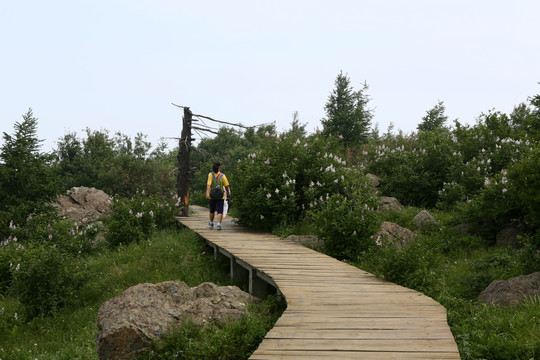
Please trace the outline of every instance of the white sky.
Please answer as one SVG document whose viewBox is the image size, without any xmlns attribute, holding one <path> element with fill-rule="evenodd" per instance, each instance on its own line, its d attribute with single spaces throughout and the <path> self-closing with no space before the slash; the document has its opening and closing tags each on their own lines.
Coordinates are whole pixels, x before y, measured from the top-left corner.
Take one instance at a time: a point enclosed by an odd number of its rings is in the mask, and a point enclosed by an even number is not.
<svg viewBox="0 0 540 360">
<path fill-rule="evenodd" d="M 161 137 L 180 136 L 182 111 L 170 103 L 189 106 L 193 112 L 226 121 L 253 125 L 275 121 L 279 131 L 289 128 L 293 112 L 298 111 L 301 123 L 307 123 L 308 132 L 313 132 L 325 115 L 324 106 L 340 71 L 347 73 L 354 88 L 359 91 L 365 81 L 369 86 L 370 107 L 374 108 L 374 121 L 383 133 L 393 121 L 396 130 L 414 131 L 426 112 L 442 100 L 449 118 L 473 125 L 480 114 L 493 109 L 506 113 L 540 91 L 540 0 L 456 0 L 448 1 L 426 0 L 274 0 L 270 1 L 94 0 L 3 0 L 0 6 L 0 131 L 13 134 L 13 126 L 31 106 L 38 120 L 38 137 L 44 140 L 42 151 L 49 151 L 56 147 L 56 141 L 69 131 L 84 137 L 84 129 L 118 131 L 132 137 L 142 131 L 155 146 Z M 171 139 L 169 149 L 177 144 Z"/>
</svg>

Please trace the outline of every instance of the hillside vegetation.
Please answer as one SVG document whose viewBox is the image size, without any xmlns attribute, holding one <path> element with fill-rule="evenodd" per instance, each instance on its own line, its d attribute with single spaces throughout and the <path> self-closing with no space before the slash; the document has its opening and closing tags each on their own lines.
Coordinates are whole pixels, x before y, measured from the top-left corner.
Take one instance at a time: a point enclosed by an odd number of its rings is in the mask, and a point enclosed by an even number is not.
<svg viewBox="0 0 540 360">
<path fill-rule="evenodd" d="M 223 127 L 215 137 L 202 139 L 192 154 L 194 170 L 191 182 L 191 202 L 204 205 L 205 179 L 214 161 L 220 161 L 232 187 L 231 213 L 243 224 L 283 236 L 291 234 L 316 234 L 322 240 L 327 254 L 430 296 L 447 308 L 449 322 L 463 359 L 532 359 L 540 356 L 540 302 L 538 297 L 527 299 L 517 306 L 501 307 L 479 303 L 476 296 L 493 280 L 502 280 L 540 270 L 540 95 L 533 96 L 508 115 L 493 110 L 478 117 L 476 124 L 448 123 L 443 102 L 427 111 L 413 134 L 369 129 L 372 114 L 367 109 L 366 87 L 355 93 L 347 77 L 340 73 L 326 107 L 323 130 L 308 134 L 295 113 L 289 129 L 279 133 L 273 125 L 242 131 Z M 187 253 L 177 247 L 187 246 L 184 237 L 170 233 L 179 204 L 175 189 L 176 149 L 168 150 L 162 143 L 153 148 L 141 133 L 133 140 L 125 135 L 87 129 L 83 139 L 72 133 L 59 139 L 56 151 L 42 154 L 36 134 L 37 120 L 30 109 L 10 134 L 5 133 L 0 158 L 0 359 L 25 358 L 56 359 L 92 359 L 95 314 L 100 303 L 138 282 L 183 279 L 184 272 L 200 274 L 190 281 L 226 282 L 226 270 L 218 274 L 212 259 L 202 256 L 202 248 Z M 57 216 L 48 203 L 73 186 L 97 187 L 113 196 L 111 213 L 99 223 L 79 226 Z M 398 248 L 374 236 L 383 221 L 391 221 L 418 232 L 419 237 L 408 247 Z M 517 247 L 495 247 L 497 232 L 510 225 L 521 233 Z M 396 197 L 406 208 L 402 211 L 376 212 L 380 195 Z M 428 209 L 437 221 L 432 227 L 416 230 L 412 218 L 422 209 Z M 377 195 L 366 176 L 369 172 L 381 178 Z M 156 349 L 151 358 L 174 354 L 174 349 Z M 59 349 L 66 347 L 79 356 L 69 357 Z M 454 229 L 459 224 L 468 224 L 466 234 Z M 145 254 L 157 246 L 161 249 L 148 258 Z M 144 260 L 130 264 L 135 253 Z M 202 336 L 198 330 L 185 331 L 193 336 Z M 246 321 L 242 327 L 260 326 Z"/>
</svg>

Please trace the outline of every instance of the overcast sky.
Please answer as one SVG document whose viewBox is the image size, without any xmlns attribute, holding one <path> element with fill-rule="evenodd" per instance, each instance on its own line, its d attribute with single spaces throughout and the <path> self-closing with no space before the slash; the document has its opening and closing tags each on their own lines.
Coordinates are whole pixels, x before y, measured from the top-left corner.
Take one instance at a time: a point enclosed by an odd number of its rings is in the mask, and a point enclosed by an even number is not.
<svg viewBox="0 0 540 360">
<path fill-rule="evenodd" d="M 0 130 L 12 135 L 14 126 L 31 107 L 38 120 L 38 137 L 44 140 L 42 151 L 51 151 L 60 137 L 69 132 L 76 132 L 82 139 L 85 128 L 123 133 L 132 137 L 141 131 L 155 146 L 161 137 L 178 137 L 181 130 L 181 111 L 170 103 L 189 106 L 193 112 L 226 121 L 253 125 L 275 121 L 279 131 L 289 128 L 294 111 L 298 111 L 300 123 L 307 123 L 307 131 L 313 133 L 325 115 L 324 106 L 340 71 L 347 73 L 355 90 L 367 82 L 375 122 L 384 133 L 391 122 L 407 133 L 415 130 L 422 117 L 440 100 L 444 102 L 448 117 L 473 125 L 479 115 L 493 109 L 507 113 L 529 97 L 540 93 L 540 0 L 456 0 L 448 1 L 426 0 L 273 0 L 269 1 L 95 0 L 18 0 L 1 2 L 0 9 Z M 169 149 L 176 145 L 171 139 Z"/>
</svg>

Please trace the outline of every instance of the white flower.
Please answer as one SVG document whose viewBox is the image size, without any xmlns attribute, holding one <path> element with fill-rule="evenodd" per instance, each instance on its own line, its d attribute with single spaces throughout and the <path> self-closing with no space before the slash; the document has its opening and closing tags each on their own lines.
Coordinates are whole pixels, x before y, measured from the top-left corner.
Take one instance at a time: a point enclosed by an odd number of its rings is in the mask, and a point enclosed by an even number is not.
<svg viewBox="0 0 540 360">
<path fill-rule="evenodd" d="M 277 194 L 279 194 L 279 190 L 277 187 L 275 190 L 276 195 Z"/>
<path fill-rule="evenodd" d="M 264 216 L 262 215 L 260 215 L 260 219 L 263 220 L 264 218 Z"/>
<path fill-rule="evenodd" d="M 272 195 L 269 193 L 268 192 L 266 196 L 268 199 L 271 198 Z"/>
</svg>

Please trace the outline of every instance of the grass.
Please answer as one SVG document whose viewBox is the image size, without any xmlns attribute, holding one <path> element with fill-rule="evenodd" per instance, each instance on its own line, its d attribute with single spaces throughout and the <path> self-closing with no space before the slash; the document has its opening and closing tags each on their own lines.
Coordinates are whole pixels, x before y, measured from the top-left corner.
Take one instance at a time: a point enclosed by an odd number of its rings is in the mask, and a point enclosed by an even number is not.
<svg viewBox="0 0 540 360">
<path fill-rule="evenodd" d="M 111 298 L 118 295 L 131 286 L 141 283 L 156 283 L 168 280 L 180 280 L 192 287 L 206 281 L 221 285 L 232 285 L 228 273 L 228 264 L 215 261 L 213 256 L 206 254 L 204 245 L 193 232 L 185 231 L 179 232 L 169 231 L 158 233 L 146 242 L 135 243 L 87 258 L 84 265 L 87 281 L 76 297 L 76 305 L 65 309 L 53 316 L 35 318 L 27 323 L 16 314 L 21 312 L 20 305 L 15 299 L 8 297 L 0 298 L 0 360 L 23 360 L 32 359 L 49 360 L 98 359 L 95 348 L 96 322 L 98 309 L 101 304 Z M 246 317 L 241 324 L 228 324 L 214 336 L 226 338 L 229 332 L 251 333 L 245 327 L 257 322 L 258 334 L 264 327 L 263 337 L 275 313 L 252 307 L 253 317 Z M 275 300 L 270 299 L 259 306 L 277 311 L 284 311 L 278 305 L 272 305 Z M 147 359 L 160 358 L 159 348 L 155 348 L 153 357 Z M 243 353 L 255 350 L 244 348 Z M 172 351 L 170 347 L 164 351 Z"/>
</svg>

